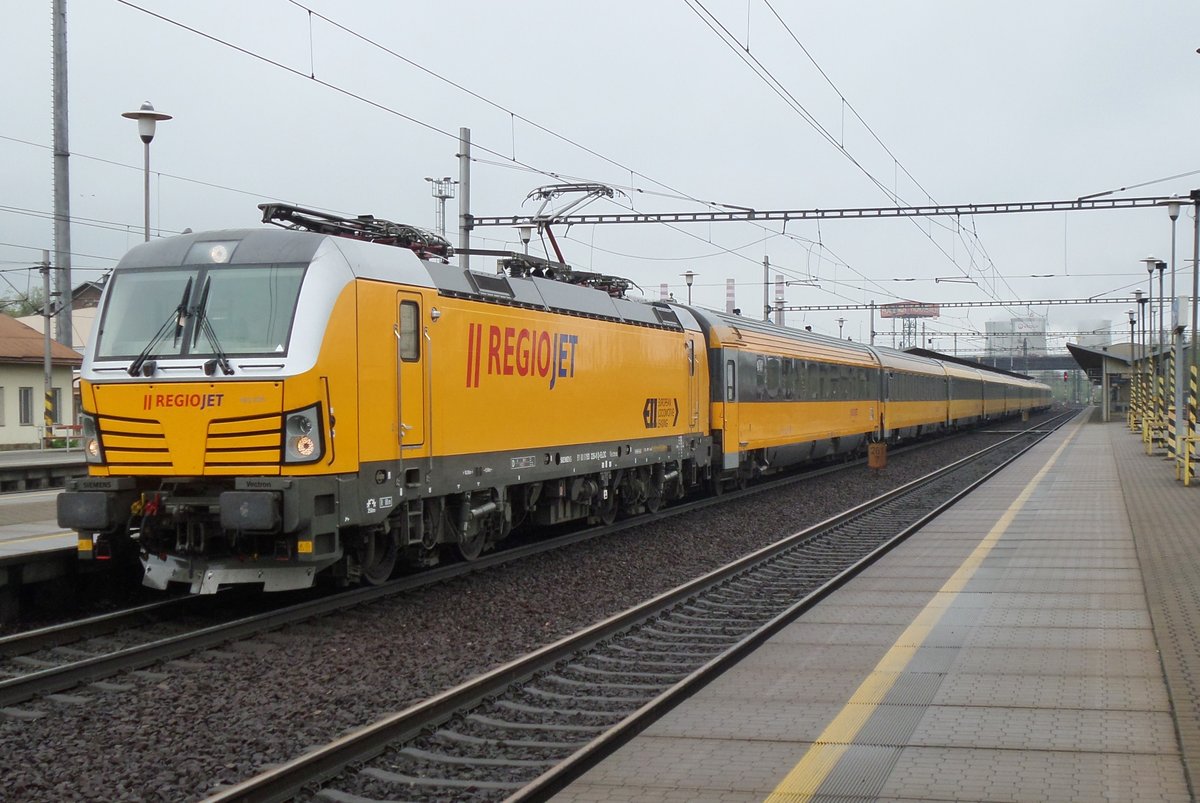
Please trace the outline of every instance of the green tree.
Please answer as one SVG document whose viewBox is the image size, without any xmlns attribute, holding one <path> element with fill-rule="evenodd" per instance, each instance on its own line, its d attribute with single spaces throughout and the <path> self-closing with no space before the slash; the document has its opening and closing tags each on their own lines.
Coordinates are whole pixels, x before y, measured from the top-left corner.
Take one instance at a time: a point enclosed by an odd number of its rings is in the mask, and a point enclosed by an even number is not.
<svg viewBox="0 0 1200 803">
<path fill-rule="evenodd" d="M 32 288 L 27 295 L 22 295 L 13 290 L 4 295 L 0 295 L 0 312 L 15 317 L 21 317 L 43 313 L 43 291 L 39 288 Z"/>
</svg>

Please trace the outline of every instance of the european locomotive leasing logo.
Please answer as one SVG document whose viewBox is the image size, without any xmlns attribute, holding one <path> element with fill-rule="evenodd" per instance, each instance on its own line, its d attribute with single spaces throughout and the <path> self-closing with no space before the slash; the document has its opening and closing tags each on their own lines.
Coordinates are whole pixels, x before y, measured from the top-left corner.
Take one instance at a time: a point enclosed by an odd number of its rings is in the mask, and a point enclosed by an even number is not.
<svg viewBox="0 0 1200 803">
<path fill-rule="evenodd" d="M 173 394 L 144 394 L 144 409 L 148 410 L 165 407 L 203 409 L 222 406 L 224 393 L 194 394 L 177 393 Z"/>
<path fill-rule="evenodd" d="M 502 376 L 539 377 L 548 380 L 550 390 L 555 387 L 559 379 L 574 378 L 576 347 L 579 341 L 579 335 L 544 330 L 488 325 L 487 330 L 486 374 L 490 376 Z M 466 373 L 466 387 L 479 387 L 484 350 L 483 346 L 484 324 L 470 323 L 468 333 L 468 347 Z"/>
</svg>

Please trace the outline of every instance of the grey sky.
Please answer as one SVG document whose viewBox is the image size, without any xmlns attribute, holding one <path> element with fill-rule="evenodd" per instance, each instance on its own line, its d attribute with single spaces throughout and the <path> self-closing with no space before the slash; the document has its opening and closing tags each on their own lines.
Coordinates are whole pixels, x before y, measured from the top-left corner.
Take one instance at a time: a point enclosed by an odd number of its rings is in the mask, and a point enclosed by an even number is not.
<svg viewBox="0 0 1200 803">
<path fill-rule="evenodd" d="M 731 1 L 454 3 L 328 2 L 324 0 L 180 3 L 163 0 L 68 0 L 72 240 L 77 279 L 93 278 L 141 238 L 141 146 L 134 123 L 119 116 L 147 100 L 176 118 L 160 125 L 152 149 L 152 226 L 163 231 L 258 225 L 257 202 L 276 200 L 433 226 L 435 208 L 425 176 L 458 174 L 454 133 L 467 125 L 476 144 L 471 206 L 478 216 L 531 212 L 527 191 L 555 180 L 521 166 L 624 188 L 629 201 L 594 203 L 588 211 L 700 211 L 678 195 L 762 209 L 881 206 L 894 203 L 839 148 L 908 204 L 1063 200 L 1200 169 L 1194 133 L 1200 126 L 1200 6 L 1188 0 L 994 3 L 953 1 L 825 3 Z M 565 233 L 564 250 L 576 266 L 629 276 L 654 297 L 663 281 L 682 299 L 684 270 L 696 270 L 695 302 L 722 308 L 725 278 L 738 280 L 737 302 L 748 315 L 760 309 L 763 255 L 791 278 L 815 277 L 821 288 L 790 286 L 790 304 L 1091 297 L 1146 286 L 1140 257 L 1170 255 L 1170 225 L 1164 209 L 963 218 L 961 237 L 953 219 L 834 222 L 780 225 L 577 227 Z M 0 32 L 6 113 L 0 122 L 0 270 L 22 290 L 41 249 L 52 246 L 50 2 L 14 3 Z M 837 141 L 831 145 L 748 68 L 702 20 L 707 9 Z M 1124 306 L 1034 308 L 1055 332 L 1104 318 L 1126 332 Z M 928 325 L 929 333 L 976 330 L 1007 312 L 985 308 L 949 313 Z M 504 108 L 498 109 L 307 13 L 307 7 Z M 1133 190 L 1126 195 L 1185 194 L 1200 183 L 1198 174 Z M 788 314 L 788 323 L 836 333 L 838 313 Z M 478 246 L 519 248 L 514 231 L 479 229 Z M 141 7 L 288 67 L 282 69 L 136 9 Z M 1191 210 L 1179 222 L 1179 263 L 1191 258 Z M 866 340 L 867 313 L 848 312 L 845 335 Z M 612 160 L 606 161 L 510 116 L 510 111 Z M 841 93 L 834 90 L 772 13 L 772 7 Z M 900 163 L 896 163 L 854 116 L 856 110 Z M 935 277 L 966 275 L 980 284 L 934 282 Z"/>
</svg>

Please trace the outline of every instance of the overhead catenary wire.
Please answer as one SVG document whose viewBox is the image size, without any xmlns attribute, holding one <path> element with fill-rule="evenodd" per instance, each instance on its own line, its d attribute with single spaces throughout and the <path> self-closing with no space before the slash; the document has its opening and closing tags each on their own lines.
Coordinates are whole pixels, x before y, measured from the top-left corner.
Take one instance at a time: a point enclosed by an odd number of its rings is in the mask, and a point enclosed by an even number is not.
<svg viewBox="0 0 1200 803">
<path fill-rule="evenodd" d="M 459 85 L 455 84 L 460 89 L 471 94 L 484 102 L 491 103 L 497 108 L 503 109 L 515 119 L 519 119 L 524 123 L 534 126 L 543 131 L 560 139 L 584 150 L 589 153 L 598 157 L 613 165 L 629 171 L 631 175 L 635 174 L 662 187 L 668 186 L 656 181 L 645 174 L 627 167 L 614 160 L 609 159 L 601 154 L 577 142 L 569 137 L 564 136 L 523 116 L 519 115 L 504 107 L 494 103 L 483 96 Z M 180 26 L 200 35 L 229 46 L 239 51 L 271 63 L 278 67 L 294 72 L 298 75 L 315 80 L 319 83 L 326 85 L 326 83 L 315 78 L 315 57 L 310 51 L 309 68 L 309 76 L 298 70 L 292 70 L 284 65 L 262 57 L 236 45 L 231 45 L 217 38 L 180 24 Z M 356 99 L 398 114 L 406 119 L 410 119 L 417 124 L 424 124 L 419 120 L 398 112 L 383 105 L 352 93 L 348 93 L 336 86 L 329 85 L 329 88 L 338 91 L 349 94 Z M 337 27 L 342 30 L 352 34 L 375 46 L 385 50 L 387 49 L 368 37 L 363 37 L 355 32 L 326 16 L 318 13 L 316 16 L 328 23 Z M 122 0 L 118 0 L 125 5 L 169 22 L 173 24 L 179 24 L 160 15 L 142 8 L 133 3 Z M 513 158 L 512 162 L 528 168 L 529 170 L 543 175 L 554 176 L 561 175 L 552 171 L 546 171 L 538 168 L 532 165 L 525 165 L 525 163 L 519 162 Z M 759 226 L 762 230 L 772 232 L 772 236 L 781 236 L 796 240 L 798 236 L 785 230 L 781 232 L 777 232 L 769 227 L 760 225 Z M 725 204 L 718 204 L 717 202 L 701 200 L 685 194 L 680 194 L 677 197 L 708 205 L 730 206 Z M 454 83 L 447 80 L 410 60 L 404 59 L 419 69 L 425 70 L 441 80 L 446 80 L 452 84 Z M 314 13 L 308 7 L 294 0 L 288 0 L 294 5 L 302 9 L 311 16 Z M 485 148 L 481 149 L 497 156 L 498 158 L 508 160 L 507 154 L 502 154 L 497 151 Z M 447 136 L 456 138 L 456 135 L 450 132 L 442 131 L 436 127 L 425 124 L 426 126 Z M 207 184 L 218 187 L 222 189 L 232 190 L 236 192 L 246 192 L 241 190 L 237 190 L 233 188 L 223 187 L 220 185 L 212 185 L 211 183 L 198 181 L 199 184 Z M 817 243 L 818 247 L 825 253 L 834 254 L 824 243 Z M 941 251 L 947 258 L 953 260 L 953 256 L 947 253 L 945 248 L 935 243 Z M 986 257 L 986 250 L 983 249 L 982 242 L 978 241 L 978 235 L 976 232 L 975 239 L 980 249 Z M 837 265 L 844 265 L 849 268 L 850 266 L 843 261 L 835 261 L 835 259 L 830 259 L 831 263 Z M 880 143 L 884 150 L 895 159 L 894 155 L 880 140 Z M 852 106 L 849 108 L 861 122 L 862 118 Z M 757 266 L 758 262 L 743 255 L 739 255 Z M 864 125 L 872 134 L 879 141 L 878 137 L 863 120 Z M 639 192 L 645 192 L 648 194 L 660 194 L 649 190 L 644 190 L 638 189 Z M 911 173 L 900 164 L 906 175 L 912 178 Z M 258 197 L 271 197 L 260 194 L 247 192 L 246 194 L 258 195 Z M 768 4 L 768 6 L 777 17 L 779 16 L 775 9 Z M 405 58 L 392 51 L 388 51 L 398 58 Z M 727 249 L 721 253 L 731 253 L 733 249 Z M 133 166 L 129 165 L 121 165 L 133 169 L 138 169 Z M 811 240 L 803 240 L 801 237 L 800 241 L 811 243 Z M 872 282 L 874 281 L 864 276 L 864 280 Z M 880 186 L 883 191 L 888 192 L 887 188 Z M 915 184 L 920 187 L 920 183 L 913 179 Z M 973 264 L 974 257 L 972 253 L 971 258 Z M 183 177 L 170 176 L 173 178 L 181 178 Z M 896 159 L 897 165 L 900 160 Z M 311 27 L 310 29 L 310 40 L 311 38 Z M 971 272 L 969 268 L 967 274 Z M 161 175 L 170 175 L 168 174 L 158 174 Z M 191 179 L 181 179 L 184 180 L 193 180 Z M 744 248 L 748 246 L 740 246 Z M 922 191 L 925 188 L 921 187 Z M 663 192 L 662 195 L 667 195 Z M 961 225 L 959 229 L 961 232 Z M 988 260 L 990 263 L 990 256 Z"/>
<path fill-rule="evenodd" d="M 778 96 L 816 131 L 824 139 L 856 167 L 895 204 L 905 199 L 887 187 L 877 178 L 852 154 L 793 95 L 758 58 L 749 53 L 749 49 L 738 47 L 734 36 L 723 23 L 698 0 L 683 0 L 689 7 L 718 37 L 740 59 Z M 969 277 L 969 270 L 964 270 L 951 255 L 914 221 L 915 225 L 956 268 Z M 962 225 L 952 227 L 934 220 L 934 224 L 962 238 Z M 799 45 L 798 40 L 788 28 L 788 32 Z M 815 60 L 805 51 L 815 65 Z M 895 156 L 884 146 L 890 156 Z M 1009 287 L 1010 292 L 1015 295 L 1013 288 Z M 845 97 L 838 91 L 839 97 Z"/>
<path fill-rule="evenodd" d="M 329 89 L 411 122 L 429 130 L 457 141 L 457 133 L 450 132 L 367 97 L 301 71 L 248 49 L 138 5 L 130 0 L 116 0 L 121 4 L 216 43 L 285 71 L 295 76 L 310 80 Z M 634 175 L 641 176 L 654 183 L 697 203 L 725 208 L 746 208 L 736 205 L 706 201 L 679 191 L 642 173 L 601 155 L 593 150 L 532 121 L 527 122 L 580 148 Z M 318 14 L 321 18 L 354 35 L 437 77 L 510 114 L 514 112 L 424 68 L 344 26 Z M 557 179 L 563 174 L 544 169 L 515 158 L 511 158 L 498 150 L 474 143 L 479 150 L 538 174 Z M 758 228 L 768 231 L 775 231 L 759 223 Z M 307 11 L 307 7 L 299 3 L 293 4 Z M 524 122 L 528 118 L 520 117 Z"/>
</svg>

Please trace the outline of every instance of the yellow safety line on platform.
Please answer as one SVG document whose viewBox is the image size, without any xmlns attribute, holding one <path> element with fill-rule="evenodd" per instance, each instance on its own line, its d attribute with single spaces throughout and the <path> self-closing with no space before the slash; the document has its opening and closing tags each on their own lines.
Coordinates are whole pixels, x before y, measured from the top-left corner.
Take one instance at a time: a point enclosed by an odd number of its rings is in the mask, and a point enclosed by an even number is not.
<svg viewBox="0 0 1200 803">
<path fill-rule="evenodd" d="M 76 535 L 75 531 L 63 531 L 63 532 L 48 534 L 29 536 L 20 536 L 9 539 L 0 539 L 0 548 L 12 544 L 27 541 L 47 540 L 57 538 Z"/>
<path fill-rule="evenodd" d="M 1080 422 L 1023 490 L 982 540 L 889 649 L 842 709 L 768 798 L 768 803 L 805 803 L 810 800 L 852 745 L 854 739 L 894 685 L 943 615 L 972 577 L 1043 479 L 1082 426 Z"/>
</svg>

